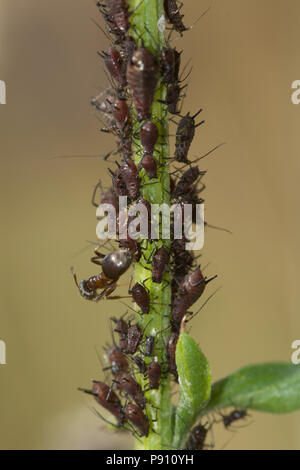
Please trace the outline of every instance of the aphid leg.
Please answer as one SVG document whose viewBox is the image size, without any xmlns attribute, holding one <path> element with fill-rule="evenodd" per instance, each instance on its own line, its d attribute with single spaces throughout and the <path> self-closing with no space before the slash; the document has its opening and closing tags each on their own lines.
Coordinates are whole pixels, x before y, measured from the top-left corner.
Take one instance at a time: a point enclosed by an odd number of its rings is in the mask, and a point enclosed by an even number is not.
<svg viewBox="0 0 300 470">
<path fill-rule="evenodd" d="M 98 208 L 100 203 L 96 203 L 96 195 L 99 188 L 100 190 L 100 194 L 104 193 L 103 192 L 103 189 L 102 184 L 100 179 L 99 181 L 96 185 L 93 191 L 92 197 L 91 201 L 92 205 Z"/>
</svg>

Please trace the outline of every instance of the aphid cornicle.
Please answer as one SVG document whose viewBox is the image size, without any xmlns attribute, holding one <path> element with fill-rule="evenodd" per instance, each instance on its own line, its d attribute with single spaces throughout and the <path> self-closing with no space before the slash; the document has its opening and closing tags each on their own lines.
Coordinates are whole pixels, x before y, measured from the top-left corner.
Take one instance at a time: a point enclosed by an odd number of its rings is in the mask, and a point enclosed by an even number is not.
<svg viewBox="0 0 300 470">
<path fill-rule="evenodd" d="M 150 310 L 150 297 L 148 292 L 145 287 L 141 284 L 140 283 L 136 283 L 133 287 L 129 293 L 131 294 L 134 301 L 139 307 L 141 310 L 143 314 L 148 314 Z"/>
<path fill-rule="evenodd" d="M 154 95 L 158 79 L 158 66 L 154 55 L 146 48 L 143 46 L 135 50 L 127 67 L 127 81 L 132 93 L 132 97 L 136 110 L 138 118 L 140 121 L 148 119 L 150 116 L 150 108 L 153 102 Z"/>
<path fill-rule="evenodd" d="M 153 256 L 152 263 L 152 278 L 153 282 L 157 283 L 161 283 L 162 281 L 163 276 L 167 268 L 169 261 L 170 257 L 168 252 L 166 248 L 163 246 L 156 250 Z"/>
<path fill-rule="evenodd" d="M 188 163 L 187 157 L 190 146 L 194 137 L 196 128 L 204 123 L 204 120 L 197 124 L 195 124 L 195 118 L 202 112 L 201 108 L 195 115 L 191 116 L 189 113 L 181 119 L 178 125 L 176 133 L 175 150 L 175 160 L 182 163 Z"/>
<path fill-rule="evenodd" d="M 146 405 L 146 400 L 143 391 L 141 387 L 130 374 L 126 373 L 122 373 L 116 377 L 115 382 L 118 389 L 123 392 L 133 400 L 139 406 L 144 409 Z"/>
<path fill-rule="evenodd" d="M 120 401 L 118 397 L 114 391 L 110 387 L 104 383 L 99 381 L 93 381 L 93 385 L 92 390 L 84 389 L 78 389 L 86 393 L 93 395 L 98 404 L 99 404 L 111 413 L 115 417 L 120 427 L 124 424 L 124 415 L 122 406 Z"/>
<path fill-rule="evenodd" d="M 76 274 L 73 273 L 73 277 L 81 295 L 87 299 L 96 302 L 103 298 L 109 298 L 116 288 L 118 279 L 125 273 L 132 263 L 134 256 L 129 250 L 119 250 L 103 256 L 96 248 L 95 253 L 96 255 L 90 260 L 98 265 L 102 265 L 102 271 L 101 273 L 86 280 L 83 280 L 78 283 Z M 102 289 L 102 293 L 98 294 L 98 289 Z"/>
<path fill-rule="evenodd" d="M 142 436 L 148 437 L 150 425 L 149 427 L 149 421 L 147 417 L 139 406 L 132 403 L 130 403 L 126 406 L 125 410 L 125 414 L 126 420 L 134 425 L 139 432 L 141 438 Z"/>
</svg>

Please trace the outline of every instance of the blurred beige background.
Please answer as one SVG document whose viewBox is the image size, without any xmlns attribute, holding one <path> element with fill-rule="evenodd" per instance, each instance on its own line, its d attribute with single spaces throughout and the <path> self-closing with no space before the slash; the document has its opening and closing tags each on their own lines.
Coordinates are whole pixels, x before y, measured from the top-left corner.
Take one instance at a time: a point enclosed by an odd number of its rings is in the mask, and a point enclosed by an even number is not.
<svg viewBox="0 0 300 470">
<path fill-rule="evenodd" d="M 0 445 L 1 449 L 118 448 L 132 445 L 120 436 L 105 436 L 102 423 L 94 417 L 87 406 L 92 402 L 75 390 L 79 386 L 87 386 L 91 378 L 102 377 L 94 346 L 99 348 L 109 339 L 108 317 L 123 310 L 117 302 L 90 304 L 79 297 L 69 271 L 73 264 L 80 278 L 94 273 L 89 261 L 91 249 L 80 253 L 95 236 L 96 218 L 90 199 L 92 188 L 100 177 L 108 184 L 109 180 L 102 159 L 50 159 L 57 155 L 88 155 L 107 152 L 112 148 L 113 138 L 98 132 L 99 126 L 88 100 L 106 85 L 106 79 L 95 51 L 106 47 L 107 41 L 89 19 L 100 19 L 93 0 L 0 0 L 0 78 L 7 83 L 7 104 L 0 106 L 1 140 L 1 304 L 0 337 L 7 345 L 7 365 L 0 367 Z M 300 0 L 185 0 L 186 23 L 191 24 L 211 4 L 211 11 L 176 46 L 184 49 L 184 60 L 192 59 L 194 66 L 183 111 L 197 111 L 200 106 L 205 109 L 206 125 L 198 130 L 190 155 L 199 155 L 218 143 L 226 141 L 228 145 L 203 163 L 207 170 L 206 215 L 208 222 L 232 229 L 233 235 L 211 230 L 207 232 L 204 259 L 210 263 L 210 272 L 219 274 L 219 284 L 224 287 L 193 324 L 193 333 L 211 362 L 215 380 L 246 364 L 276 360 L 290 361 L 292 340 L 300 339 L 300 300 L 299 289 L 300 249 L 299 187 L 300 165 L 300 106 L 291 104 L 291 83 L 300 78 L 299 48 L 300 36 Z M 250 425 L 236 432 L 226 449 L 300 449 L 300 414 L 277 416 L 253 413 Z M 215 443 L 220 449 L 233 435 L 223 432 Z"/>
</svg>

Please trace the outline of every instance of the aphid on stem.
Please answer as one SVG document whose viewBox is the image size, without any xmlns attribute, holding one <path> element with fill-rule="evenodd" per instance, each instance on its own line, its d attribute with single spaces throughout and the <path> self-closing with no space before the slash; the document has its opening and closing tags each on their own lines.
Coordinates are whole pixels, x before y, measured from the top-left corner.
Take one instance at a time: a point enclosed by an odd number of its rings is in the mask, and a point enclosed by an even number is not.
<svg viewBox="0 0 300 470">
<path fill-rule="evenodd" d="M 195 124 L 195 118 L 202 112 L 202 108 L 192 116 L 188 113 L 183 117 L 181 119 L 178 125 L 176 133 L 175 152 L 175 160 L 182 163 L 188 163 L 187 157 L 189 149 L 195 134 L 195 129 L 201 125 L 205 122 L 204 120 L 197 124 Z"/>
<path fill-rule="evenodd" d="M 144 413 L 142 409 L 137 405 L 132 403 L 130 403 L 126 406 L 125 410 L 125 414 L 126 420 L 134 425 L 135 427 L 139 432 L 140 437 L 146 437 L 148 436 L 150 427 L 148 418 Z"/>
<path fill-rule="evenodd" d="M 153 102 L 154 95 L 158 79 L 158 64 L 153 54 L 146 48 L 143 46 L 134 51 L 127 67 L 127 81 L 131 91 L 138 118 L 140 121 L 148 119 L 150 116 L 150 108 Z"/>
<path fill-rule="evenodd" d="M 80 388 L 79 390 L 89 394 L 93 395 L 98 404 L 99 404 L 111 413 L 117 420 L 118 426 L 122 426 L 124 423 L 124 414 L 122 406 L 120 401 L 118 397 L 115 393 L 109 386 L 102 382 L 98 381 L 93 381 L 93 386 L 91 390 L 85 389 Z"/>
</svg>

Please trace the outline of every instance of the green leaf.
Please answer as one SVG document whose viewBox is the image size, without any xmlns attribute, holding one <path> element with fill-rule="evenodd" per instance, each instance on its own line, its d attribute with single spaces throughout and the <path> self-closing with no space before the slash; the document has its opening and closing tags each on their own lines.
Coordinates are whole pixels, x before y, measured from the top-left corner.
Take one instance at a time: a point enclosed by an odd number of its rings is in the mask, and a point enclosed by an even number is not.
<svg viewBox="0 0 300 470">
<path fill-rule="evenodd" d="M 272 413 L 288 413 L 300 409 L 300 366 L 287 363 L 268 363 L 259 365 L 251 365 L 241 369 L 229 376 L 215 383 L 212 387 L 211 399 L 207 407 L 201 415 L 208 413 L 216 409 L 224 408 L 230 406 L 242 407 Z"/>
<path fill-rule="evenodd" d="M 176 412 L 174 437 L 173 446 L 180 449 L 185 442 L 188 433 L 197 416 L 209 401 L 211 385 L 211 374 L 209 365 L 206 358 L 197 344 L 187 333 L 183 332 L 180 336 L 177 344 L 176 353 L 176 361 L 179 379 L 180 391 L 180 397 L 178 406 Z"/>
</svg>

